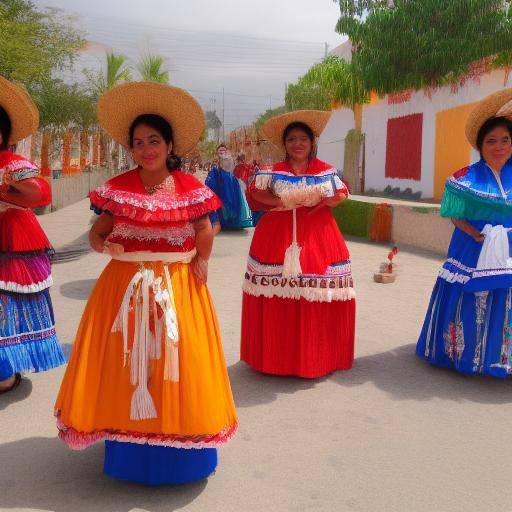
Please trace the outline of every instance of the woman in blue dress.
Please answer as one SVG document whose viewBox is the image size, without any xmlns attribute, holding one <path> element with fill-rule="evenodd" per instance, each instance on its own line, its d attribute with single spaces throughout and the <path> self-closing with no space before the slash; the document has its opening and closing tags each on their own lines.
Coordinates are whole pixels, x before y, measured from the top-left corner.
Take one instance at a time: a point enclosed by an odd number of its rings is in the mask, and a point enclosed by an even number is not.
<svg viewBox="0 0 512 512">
<path fill-rule="evenodd" d="M 452 219 L 455 228 L 448 251 L 447 258 L 442 267 L 435 285 L 421 334 L 415 352 L 433 365 L 451 368 L 462 373 L 483 374 L 504 378 L 512 373 L 512 260 L 510 256 L 512 219 L 512 88 L 491 95 L 480 102 L 469 116 L 466 126 L 466 135 L 470 143 L 480 152 L 481 158 L 478 162 L 457 172 L 447 180 L 441 206 L 441 215 Z"/>
<path fill-rule="evenodd" d="M 239 181 L 233 173 L 234 167 L 234 162 L 225 145 L 221 144 L 217 149 L 218 165 L 213 167 L 209 172 L 207 177 L 205 183 L 221 199 L 223 207 L 209 216 L 215 231 L 216 232 L 220 231 L 219 227 L 224 230 L 237 230 L 246 228 L 252 226 L 252 216 L 244 192 L 241 187 Z"/>
</svg>

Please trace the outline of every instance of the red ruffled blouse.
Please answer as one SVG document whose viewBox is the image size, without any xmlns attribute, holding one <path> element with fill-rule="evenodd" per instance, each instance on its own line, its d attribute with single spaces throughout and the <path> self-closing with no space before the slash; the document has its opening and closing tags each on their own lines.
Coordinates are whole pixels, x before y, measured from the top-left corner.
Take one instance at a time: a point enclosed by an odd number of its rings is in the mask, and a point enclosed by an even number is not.
<svg viewBox="0 0 512 512">
<path fill-rule="evenodd" d="M 167 179 L 151 194 L 146 190 L 140 177 L 140 168 L 136 168 L 113 178 L 90 194 L 91 208 L 98 213 L 110 213 L 113 217 L 113 229 L 107 240 L 122 245 L 126 252 L 146 251 L 153 252 L 187 252 L 195 248 L 195 234 L 192 222 L 223 206 L 217 196 L 208 188 L 191 175 L 178 170 L 172 171 Z"/>
</svg>

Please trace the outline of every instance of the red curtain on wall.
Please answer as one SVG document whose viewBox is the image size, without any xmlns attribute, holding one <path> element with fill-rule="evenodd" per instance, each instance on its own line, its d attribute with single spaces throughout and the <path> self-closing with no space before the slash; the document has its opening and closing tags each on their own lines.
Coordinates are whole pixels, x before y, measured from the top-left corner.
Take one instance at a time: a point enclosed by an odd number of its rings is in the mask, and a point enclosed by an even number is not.
<svg viewBox="0 0 512 512">
<path fill-rule="evenodd" d="M 385 172 L 385 177 L 390 178 L 421 180 L 422 127 L 424 114 L 420 113 L 397 118 L 389 119 L 387 125 L 386 161 Z"/>
</svg>

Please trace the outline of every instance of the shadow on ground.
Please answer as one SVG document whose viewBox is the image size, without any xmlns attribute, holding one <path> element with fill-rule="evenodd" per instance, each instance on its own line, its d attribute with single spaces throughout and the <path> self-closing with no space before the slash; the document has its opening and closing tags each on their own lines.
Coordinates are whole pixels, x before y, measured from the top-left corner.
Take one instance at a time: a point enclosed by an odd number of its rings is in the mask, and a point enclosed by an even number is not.
<svg viewBox="0 0 512 512">
<path fill-rule="evenodd" d="M 72 281 L 62 284 L 59 288 L 60 292 L 64 297 L 79 300 L 87 300 L 91 294 L 92 290 L 96 283 L 97 279 L 87 279 L 85 280 L 78 280 Z"/>
<path fill-rule="evenodd" d="M 229 367 L 228 370 L 235 402 L 237 408 L 251 407 L 272 402 L 277 399 L 279 395 L 285 394 L 290 395 L 301 391 L 310 389 L 327 379 L 326 378 L 311 380 L 288 376 L 280 376 L 263 374 L 255 371 L 243 362 L 239 362 Z"/>
<path fill-rule="evenodd" d="M 371 382 L 378 388 L 389 394 L 394 399 L 423 401 L 435 398 L 457 401 L 467 401 L 488 404 L 503 404 L 512 403 L 512 381 L 497 379 L 490 377 L 465 375 L 446 369 L 434 367 L 423 361 L 415 355 L 415 344 L 408 344 L 392 350 L 368 356 L 357 358 L 352 369 L 346 372 L 338 372 L 330 376 L 330 380 L 344 387 L 358 386 Z"/>
<path fill-rule="evenodd" d="M 33 437 L 0 445 L 0 460 L 13 462 L 1 464 L 0 471 L 0 509 L 39 509 L 58 512 L 127 512 L 138 509 L 154 512 L 168 512 L 178 510 L 195 500 L 206 488 L 208 480 L 182 486 L 149 487 L 117 480 L 104 476 L 102 470 L 104 445 L 100 443 L 80 452 L 70 450 L 57 438 Z"/>
<path fill-rule="evenodd" d="M 31 380 L 27 378 L 23 378 L 18 387 L 11 391 L 0 396 L 0 411 L 4 410 L 11 405 L 24 400 L 30 396 L 32 392 L 33 386 Z"/>
<path fill-rule="evenodd" d="M 85 233 L 76 239 L 72 242 L 61 247 L 56 248 L 56 252 L 52 260 L 52 264 L 64 263 L 76 260 L 89 253 L 91 250 L 88 237 L 88 233 Z"/>
</svg>

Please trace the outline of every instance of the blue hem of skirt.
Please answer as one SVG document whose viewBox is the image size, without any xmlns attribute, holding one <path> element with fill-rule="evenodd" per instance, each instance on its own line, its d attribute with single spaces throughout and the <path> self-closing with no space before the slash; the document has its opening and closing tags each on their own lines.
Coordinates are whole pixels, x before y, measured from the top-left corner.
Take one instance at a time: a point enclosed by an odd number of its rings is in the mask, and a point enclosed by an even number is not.
<svg viewBox="0 0 512 512">
<path fill-rule="evenodd" d="M 194 449 L 189 449 L 112 441 L 105 441 L 105 451 L 104 474 L 119 479 L 152 486 L 178 484 L 185 484 L 205 479 L 214 473 L 217 466 L 217 452 L 216 448 Z"/>
<path fill-rule="evenodd" d="M 65 364 L 66 360 L 56 335 L 54 334 L 43 340 L 31 341 L 3 347 L 0 347 L 0 380 L 6 379 L 17 372 L 24 373 L 36 373 L 46 371 Z"/>
</svg>

